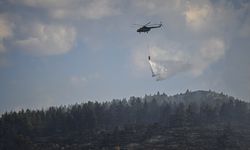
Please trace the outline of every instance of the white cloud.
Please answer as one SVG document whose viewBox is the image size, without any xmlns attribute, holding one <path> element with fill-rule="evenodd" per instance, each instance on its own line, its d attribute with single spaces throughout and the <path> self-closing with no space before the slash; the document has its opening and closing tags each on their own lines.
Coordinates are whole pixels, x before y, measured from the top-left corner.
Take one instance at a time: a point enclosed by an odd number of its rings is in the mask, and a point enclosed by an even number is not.
<svg viewBox="0 0 250 150">
<path fill-rule="evenodd" d="M 205 70 L 212 64 L 216 62 L 224 56 L 226 48 L 225 44 L 223 40 L 219 38 L 211 38 L 207 39 L 200 43 L 196 43 L 191 47 L 196 47 L 196 49 L 190 50 L 188 48 L 179 46 L 182 44 L 176 42 L 176 43 L 166 41 L 163 45 L 163 42 L 159 42 L 158 45 L 152 46 L 149 49 L 149 54 L 151 57 L 152 61 L 162 66 L 166 67 L 167 73 L 165 73 L 161 76 L 161 80 L 172 76 L 182 72 L 190 72 L 194 76 L 198 76 L 202 75 Z M 145 53 L 145 48 L 138 48 L 133 51 L 133 59 L 136 66 L 139 70 L 143 70 L 148 69 L 149 64 L 147 62 L 147 56 L 143 53 Z"/>
<path fill-rule="evenodd" d="M 199 50 L 194 54 L 193 53 L 192 64 L 192 73 L 195 75 L 201 75 L 206 68 L 213 63 L 217 62 L 220 59 L 224 56 L 226 48 L 225 47 L 224 41 L 218 38 L 211 38 L 210 40 L 204 41 Z"/>
<path fill-rule="evenodd" d="M 2 15 L 0 15 L 0 37 L 3 38 L 10 37 L 12 35 L 12 31 L 10 22 L 8 21 L 6 16 Z"/>
<path fill-rule="evenodd" d="M 162 74 L 161 79 L 166 79 L 164 78 L 170 77 L 177 74 L 178 73 L 186 71 L 189 69 L 190 69 L 190 59 L 188 54 L 186 52 L 186 54 L 181 50 L 175 46 L 171 45 L 171 43 L 169 43 L 169 45 L 165 47 L 162 48 L 158 47 L 154 47 L 150 48 L 150 55 L 155 62 L 158 63 L 163 66 L 166 67 L 167 72 Z M 175 43 L 174 45 L 176 45 Z"/>
<path fill-rule="evenodd" d="M 160 48 L 155 46 L 156 47 L 151 47 L 150 50 L 150 55 L 159 61 L 185 61 L 187 59 L 187 55 L 184 54 L 183 51 L 176 49 L 172 48 L 174 47 L 164 49 Z"/>
<path fill-rule="evenodd" d="M 233 2 L 227 1 L 220 1 L 213 3 L 211 1 L 207 0 L 202 0 L 198 1 L 196 0 L 192 0 L 187 3 L 184 11 L 185 21 L 188 28 L 195 32 L 200 34 L 202 38 L 203 37 L 207 37 L 212 35 L 215 36 L 221 36 L 226 37 L 223 39 L 231 40 L 235 35 L 240 30 L 242 22 L 242 17 L 245 16 L 248 10 L 245 6 L 243 7 L 236 8 L 236 6 L 234 6 Z"/>
<path fill-rule="evenodd" d="M 4 44 L 4 40 L 9 38 L 13 35 L 12 30 L 12 25 L 9 21 L 7 16 L 2 14 L 2 16 L 0 13 L 0 54 L 6 51 L 6 48 Z"/>
<path fill-rule="evenodd" d="M 166 41 L 162 44 L 164 42 L 159 42 L 158 44 L 154 44 L 154 46 L 149 47 L 148 52 L 151 58 L 152 62 L 153 62 L 160 65 L 160 68 L 166 68 L 161 70 L 163 70 L 159 76 L 161 80 L 172 76 L 177 74 L 178 73 L 190 70 L 191 67 L 189 54 L 188 53 L 184 53 L 183 48 L 177 43 Z M 137 48 L 132 52 L 134 53 L 133 58 L 135 64 L 139 71 L 142 70 L 149 69 L 149 64 L 147 58 L 149 58 L 145 55 L 146 49 L 142 47 L 141 48 Z"/>
<path fill-rule="evenodd" d="M 83 76 L 83 77 L 76 76 L 72 76 L 71 78 L 70 76 L 70 83 L 73 85 L 79 85 L 80 84 L 85 85 L 88 80 L 87 78 Z"/>
<path fill-rule="evenodd" d="M 166 72 L 161 75 L 160 74 L 160 79 L 162 80 L 177 74 L 183 72 L 190 70 L 192 67 L 192 60 L 190 56 L 190 54 L 184 52 L 183 49 L 180 49 L 174 46 L 171 46 L 171 43 L 168 43 L 170 44 L 162 48 L 158 47 L 154 47 L 150 48 L 150 56 L 151 56 L 153 61 L 154 61 L 160 65 L 164 66 L 166 68 L 167 72 Z M 173 45 L 177 45 L 177 42 L 176 44 Z"/>
<path fill-rule="evenodd" d="M 184 14 L 185 16 L 186 21 L 188 26 L 190 26 L 192 29 L 200 31 L 201 30 L 208 26 L 211 23 L 208 21 L 211 21 L 212 13 L 214 11 L 211 5 L 212 4 L 206 3 L 201 5 L 195 4 L 187 3 L 187 9 Z"/>
<path fill-rule="evenodd" d="M 15 45 L 17 48 L 32 54 L 37 55 L 54 55 L 66 53 L 71 50 L 73 46 L 75 41 L 76 35 L 75 29 L 72 27 L 60 25 L 51 25 L 39 23 L 33 23 L 31 24 L 21 28 L 21 34 L 23 34 L 24 38 L 16 40 Z"/>
<path fill-rule="evenodd" d="M 93 73 L 95 74 L 91 74 L 84 76 L 78 76 L 80 75 L 71 76 L 69 79 L 71 85 L 76 86 L 86 86 L 88 83 L 93 81 L 94 80 L 100 79 L 100 75 L 97 73 Z"/>
</svg>

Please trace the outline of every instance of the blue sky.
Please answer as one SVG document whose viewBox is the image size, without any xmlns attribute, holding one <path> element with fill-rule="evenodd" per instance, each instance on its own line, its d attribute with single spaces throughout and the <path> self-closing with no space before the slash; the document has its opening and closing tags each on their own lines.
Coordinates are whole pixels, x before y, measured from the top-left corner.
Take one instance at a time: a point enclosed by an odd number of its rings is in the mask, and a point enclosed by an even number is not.
<svg viewBox="0 0 250 150">
<path fill-rule="evenodd" d="M 102 101 L 125 98 L 132 96 L 143 96 L 147 94 L 153 94 L 159 91 L 171 95 L 182 92 L 187 89 L 194 90 L 212 90 L 225 93 L 250 102 L 250 49 L 250 2 L 242 0 L 237 1 L 223 0 L 157 0 L 153 1 L 149 0 L 63 0 L 59 2 L 55 0 L 7 0 L 0 3 L 0 112 L 16 110 L 23 108 L 46 108 L 50 106 L 64 105 L 84 102 L 89 100 L 94 101 Z M 169 74 L 164 80 L 156 82 L 152 77 L 147 59 L 148 54 L 154 60 L 167 63 Z M 163 28 L 153 30 L 146 34 L 136 34 L 137 27 L 132 24 L 144 24 L 150 21 L 154 23 L 163 22 Z"/>
</svg>

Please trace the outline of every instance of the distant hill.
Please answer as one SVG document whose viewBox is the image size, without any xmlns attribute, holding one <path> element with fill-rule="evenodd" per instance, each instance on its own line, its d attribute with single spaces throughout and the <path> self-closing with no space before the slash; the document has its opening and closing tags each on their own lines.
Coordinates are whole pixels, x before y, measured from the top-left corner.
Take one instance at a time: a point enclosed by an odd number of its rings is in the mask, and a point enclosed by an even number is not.
<svg viewBox="0 0 250 150">
<path fill-rule="evenodd" d="M 250 104 L 227 95 L 210 91 L 196 91 L 192 92 L 188 90 L 185 93 L 169 96 L 163 93 L 161 95 L 159 92 L 154 95 L 145 95 L 145 97 L 130 97 L 128 100 L 124 99 L 120 100 L 118 99 L 106 102 L 89 102 L 67 106 L 51 107 L 45 110 L 22 110 L 18 112 L 9 112 L 2 115 L 0 119 L 0 150 L 22 149 L 29 150 L 55 150 L 62 149 L 66 150 L 83 149 L 94 149 L 98 150 L 103 149 L 144 149 L 153 150 L 162 149 L 177 150 L 190 149 L 209 150 L 213 149 L 218 150 L 248 150 L 250 146 Z"/>
<path fill-rule="evenodd" d="M 199 104 L 204 103 L 215 106 L 216 104 L 220 105 L 223 103 L 227 101 L 234 100 L 238 101 L 239 100 L 234 98 L 234 97 L 226 95 L 222 93 L 218 93 L 211 91 L 206 91 L 200 90 L 191 92 L 191 91 L 188 90 L 184 93 L 178 94 L 171 96 L 167 96 L 167 95 L 163 93 L 163 94 L 158 93 L 154 95 L 150 96 L 145 95 L 147 96 L 144 97 L 148 100 L 157 99 L 157 101 L 161 101 L 161 102 L 165 101 L 170 102 L 181 103 L 181 102 L 186 104 L 195 103 Z"/>
</svg>

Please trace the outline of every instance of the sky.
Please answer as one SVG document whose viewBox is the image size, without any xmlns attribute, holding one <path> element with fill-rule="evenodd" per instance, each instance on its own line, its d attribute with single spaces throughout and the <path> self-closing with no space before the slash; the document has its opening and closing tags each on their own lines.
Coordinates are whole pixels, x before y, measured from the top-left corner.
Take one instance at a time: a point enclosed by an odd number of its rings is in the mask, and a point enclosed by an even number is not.
<svg viewBox="0 0 250 150">
<path fill-rule="evenodd" d="M 109 101 L 113 99 L 129 98 L 131 96 L 142 96 L 161 92 L 171 95 L 184 92 L 188 89 L 192 91 L 197 90 L 211 90 L 224 93 L 246 101 L 250 101 L 250 10 L 250 2 L 246 0 L 153 0 L 60 0 L 60 2 L 56 0 L 1 0 L 0 5 L 0 112 L 19 110 L 23 108 L 38 109 L 53 106 L 67 105 L 89 101 Z M 162 81 L 156 81 L 151 75 L 150 66 L 147 59 L 149 54 L 152 60 L 163 62 L 167 65 L 168 74 Z M 153 29 L 148 33 L 137 34 L 136 30 L 140 27 L 133 24 L 144 24 L 148 22 L 154 24 L 163 23 L 163 27 L 159 29 Z"/>
</svg>

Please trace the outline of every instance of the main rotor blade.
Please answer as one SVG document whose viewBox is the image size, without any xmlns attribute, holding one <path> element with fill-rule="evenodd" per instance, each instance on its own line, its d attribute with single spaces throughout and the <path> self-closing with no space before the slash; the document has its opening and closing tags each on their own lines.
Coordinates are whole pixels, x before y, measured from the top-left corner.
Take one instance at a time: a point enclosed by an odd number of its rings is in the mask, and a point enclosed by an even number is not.
<svg viewBox="0 0 250 150">
<path fill-rule="evenodd" d="M 163 25 L 161 21 L 159 24 L 154 23 L 156 24 L 149 24 L 152 26 L 156 26 Z"/>
<path fill-rule="evenodd" d="M 145 25 L 137 24 L 132 24 L 135 25 L 139 26 L 143 26 Z"/>
<path fill-rule="evenodd" d="M 148 22 L 148 23 L 143 26 L 145 26 L 150 24 L 152 22 Z"/>
</svg>

